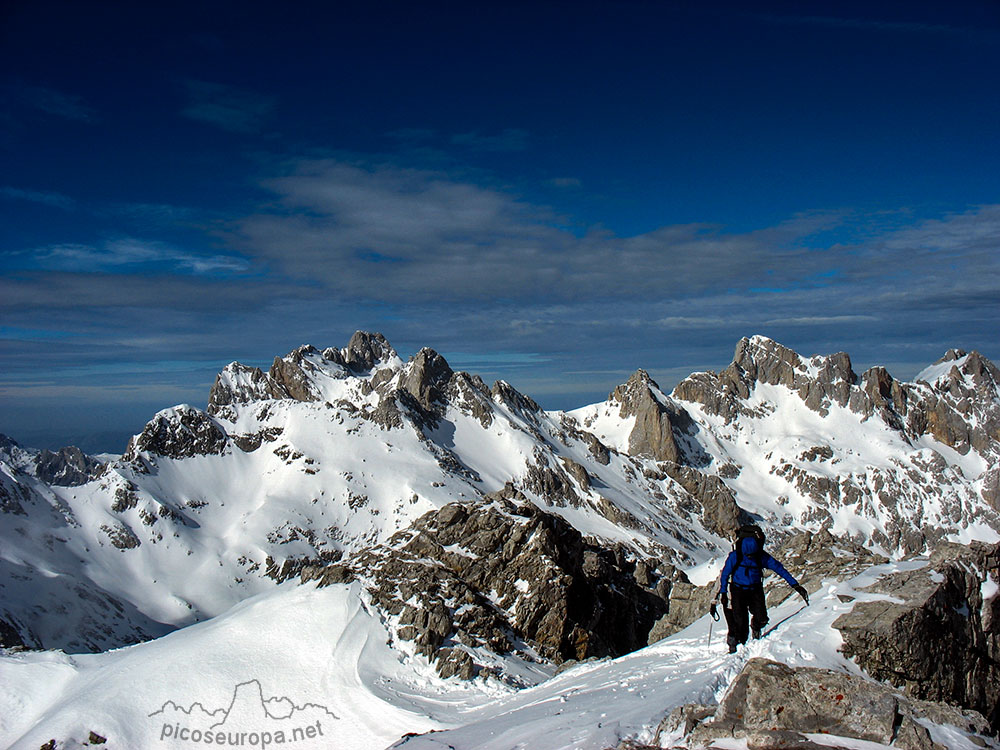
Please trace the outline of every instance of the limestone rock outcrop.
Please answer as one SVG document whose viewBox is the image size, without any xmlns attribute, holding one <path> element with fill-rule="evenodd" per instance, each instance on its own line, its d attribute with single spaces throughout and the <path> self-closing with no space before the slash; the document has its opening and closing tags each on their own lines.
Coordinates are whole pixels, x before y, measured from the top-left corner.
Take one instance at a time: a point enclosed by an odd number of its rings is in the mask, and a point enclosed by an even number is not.
<svg viewBox="0 0 1000 750">
<path fill-rule="evenodd" d="M 37 477 L 48 484 L 60 486 L 78 486 L 93 480 L 103 472 L 104 464 L 92 457 L 85 454 L 78 448 L 74 446 L 67 446 L 56 452 L 45 450 L 41 451 L 38 457 L 36 472 Z"/>
<path fill-rule="evenodd" d="M 1000 729 L 1000 598 L 997 594 L 997 583 L 1000 579 L 1000 545 L 974 544 L 970 547 L 941 545 L 924 568 L 900 572 L 880 579 L 866 590 L 887 596 L 882 600 L 857 603 L 851 611 L 833 622 L 843 637 L 843 651 L 874 677 L 897 685 L 916 698 L 950 702 L 985 714 L 994 729 Z"/>
<path fill-rule="evenodd" d="M 985 719 L 974 711 L 963 711 L 945 704 L 911 698 L 877 682 L 844 672 L 810 667 L 792 667 L 762 658 L 748 660 L 713 712 L 712 707 L 690 705 L 679 708 L 661 725 L 659 735 L 685 734 L 687 747 L 712 747 L 717 739 L 745 739 L 748 750 L 787 748 L 802 750 L 849 746 L 849 742 L 839 745 L 837 739 L 860 740 L 907 750 L 947 750 L 934 739 L 924 722 L 954 727 L 985 746 L 981 737 L 990 731 Z M 807 734 L 826 735 L 822 744 L 808 740 Z"/>
<path fill-rule="evenodd" d="M 123 458 L 126 462 L 135 460 L 141 451 L 170 458 L 187 458 L 199 455 L 221 454 L 229 442 L 226 433 L 208 413 L 187 405 L 182 405 L 161 412 L 145 426 L 142 432 L 131 440 Z"/>
<path fill-rule="evenodd" d="M 650 628 L 665 609 L 670 577 L 629 556 L 623 548 L 606 548 L 590 542 L 560 517 L 542 511 L 510 486 L 481 505 L 450 504 L 428 514 L 385 544 L 339 564 L 333 581 L 347 576 L 345 564 L 366 581 L 374 601 L 398 620 L 398 637 L 415 642 L 419 651 L 434 658 L 442 675 L 475 676 L 483 667 L 477 661 L 476 648 L 485 648 L 496 653 L 523 652 L 525 642 L 543 657 L 558 663 L 565 660 L 620 655 L 645 645 Z M 303 578 L 325 580 L 323 569 L 312 566 Z"/>
<path fill-rule="evenodd" d="M 635 424 L 629 436 L 629 454 L 634 455 L 641 455 L 664 461 L 681 462 L 681 455 L 674 436 L 673 421 L 680 419 L 680 414 L 658 398 L 655 393 L 659 388 L 646 371 L 640 369 L 624 384 L 614 390 L 608 399 L 620 404 L 620 418 L 635 417 Z"/>
</svg>

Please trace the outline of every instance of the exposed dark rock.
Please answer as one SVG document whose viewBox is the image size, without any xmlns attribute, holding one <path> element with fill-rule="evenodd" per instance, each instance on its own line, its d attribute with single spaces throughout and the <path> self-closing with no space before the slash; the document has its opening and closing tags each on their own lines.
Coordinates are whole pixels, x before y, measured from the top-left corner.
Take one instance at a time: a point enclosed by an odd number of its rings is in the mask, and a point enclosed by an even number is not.
<svg viewBox="0 0 1000 750">
<path fill-rule="evenodd" d="M 452 406 L 473 417 L 479 421 L 483 428 L 487 428 L 492 424 L 494 417 L 493 405 L 490 392 L 480 377 L 463 372 L 457 372 L 449 379 L 445 392 L 446 399 Z"/>
<path fill-rule="evenodd" d="M 523 640 L 554 662 L 598 656 L 616 656 L 646 645 L 646 634 L 665 609 L 665 602 L 655 591 L 660 575 L 646 564 L 639 565 L 621 549 L 608 550 L 587 541 L 561 518 L 541 511 L 510 487 L 479 506 L 451 504 L 424 516 L 385 545 L 360 553 L 350 564 L 354 570 L 363 571 L 374 599 L 388 612 L 399 617 L 398 637 L 416 642 L 418 650 L 434 658 L 441 673 L 470 677 L 479 672 L 473 648 L 484 646 L 500 654 L 515 650 Z M 324 585 L 325 568 L 302 568 L 303 580 L 320 579 Z"/>
<path fill-rule="evenodd" d="M 648 634 L 647 641 L 650 645 L 680 631 L 707 613 L 718 588 L 717 582 L 700 587 L 691 583 L 682 571 L 677 571 L 676 578 L 668 588 L 668 600 L 667 611 L 654 625 Z"/>
<path fill-rule="evenodd" d="M 0 648 L 25 648 L 26 644 L 17 628 L 5 620 L 0 618 Z"/>
<path fill-rule="evenodd" d="M 322 355 L 323 359 L 341 367 L 347 368 L 348 364 L 342 351 L 335 348 L 329 347 L 323 350 Z"/>
<path fill-rule="evenodd" d="M 861 376 L 861 388 L 852 392 L 849 404 L 849 409 L 867 418 L 877 414 L 884 421 L 893 428 L 902 431 L 904 427 L 904 422 L 908 409 L 908 397 L 906 389 L 882 367 L 872 367 Z"/>
<path fill-rule="evenodd" d="M 349 583 L 355 579 L 354 573 L 348 565 L 338 564 L 310 564 L 301 567 L 300 579 L 303 583 L 316 579 L 321 587 L 339 583 Z"/>
<path fill-rule="evenodd" d="M 720 536 L 731 538 L 741 525 L 752 520 L 736 502 L 734 494 L 725 483 L 717 476 L 706 474 L 695 468 L 670 462 L 662 462 L 658 465 L 702 506 L 702 522 L 708 530 Z"/>
<path fill-rule="evenodd" d="M 834 743 L 837 737 L 878 743 L 908 750 L 946 750 L 932 741 L 930 734 L 921 721 L 950 725 L 980 739 L 988 732 L 988 725 L 981 715 L 942 704 L 910 698 L 882 684 L 841 671 L 803 667 L 795 668 L 765 659 L 750 659 L 730 685 L 711 718 L 704 721 L 708 709 L 700 705 L 675 710 L 661 726 L 658 735 L 680 728 L 692 727 L 686 737 L 689 746 L 704 746 L 723 738 L 747 739 L 747 748 L 801 748 L 811 750 L 832 746 L 809 741 L 804 734 L 827 734 Z"/>
<path fill-rule="evenodd" d="M 307 345 L 294 350 L 285 358 L 276 357 L 269 372 L 268 376 L 275 385 L 277 392 L 286 393 L 288 398 L 304 402 L 311 402 L 319 400 L 319 396 L 306 369 L 305 359 L 307 355 L 319 353 L 312 347 Z"/>
<path fill-rule="evenodd" d="M 629 436 L 629 455 L 645 456 L 660 460 L 679 462 L 682 458 L 675 439 L 671 417 L 677 418 L 679 409 L 669 408 L 657 398 L 652 389 L 659 390 L 657 385 L 644 370 L 640 369 L 624 384 L 616 388 L 608 398 L 620 405 L 620 418 L 635 417 L 635 424 Z"/>
<path fill-rule="evenodd" d="M 31 494 L 26 486 L 0 471 L 0 512 L 16 515 L 27 515 L 23 504 L 30 502 Z"/>
<path fill-rule="evenodd" d="M 146 425 L 142 433 L 131 440 L 123 458 L 128 461 L 136 460 L 139 452 L 145 452 L 170 458 L 186 458 L 199 455 L 216 455 L 222 453 L 228 441 L 226 434 L 207 413 L 186 405 L 182 405 L 160 413 Z"/>
<path fill-rule="evenodd" d="M 287 391 L 275 382 L 259 368 L 246 366 L 238 362 L 232 362 L 218 374 L 210 392 L 207 408 L 208 413 L 214 415 L 219 414 L 225 407 L 263 400 L 289 398 Z"/>
<path fill-rule="evenodd" d="M 986 715 L 994 729 L 1000 729 L 1000 596 L 994 595 L 984 601 L 985 580 L 1000 581 L 1000 545 L 974 544 L 970 547 L 944 545 L 934 552 L 929 567 L 897 573 L 879 580 L 868 590 L 890 595 L 894 600 L 860 602 L 833 623 L 844 639 L 843 651 L 874 677 L 898 685 L 917 698 L 951 702 Z"/>
<path fill-rule="evenodd" d="M 114 512 L 121 513 L 136 507 L 139 499 L 135 486 L 131 482 L 127 482 L 122 486 L 118 486 L 115 490 L 115 499 L 111 507 Z"/>
<path fill-rule="evenodd" d="M 573 460 L 567 457 L 561 457 L 561 461 L 565 469 L 577 482 L 582 489 L 586 492 L 591 488 L 591 478 L 585 467 Z"/>
<path fill-rule="evenodd" d="M 54 453 L 45 449 L 39 454 L 36 472 L 39 479 L 51 485 L 66 486 L 78 486 L 93 480 L 103 473 L 105 465 L 99 461 L 85 454 L 78 448 L 74 446 L 67 446 Z"/>
<path fill-rule="evenodd" d="M 566 505 L 577 506 L 581 505 L 581 500 L 574 488 L 569 476 L 560 468 L 550 466 L 549 461 L 543 452 L 536 451 L 533 461 L 527 465 L 527 471 L 520 484 L 523 489 L 555 505 L 562 506 Z M 584 468 L 578 464 L 579 469 Z"/>
<path fill-rule="evenodd" d="M 109 525 L 106 524 L 101 526 L 101 530 L 107 535 L 113 546 L 122 550 L 133 549 L 140 546 L 141 542 L 132 530 L 127 526 L 121 524 Z"/>
<path fill-rule="evenodd" d="M 379 404 L 374 410 L 362 410 L 362 416 L 384 429 L 388 430 L 400 428 L 404 425 L 403 413 L 399 407 L 397 400 L 398 390 L 385 395 L 381 398 Z"/>
<path fill-rule="evenodd" d="M 400 382 L 401 388 L 410 394 L 422 408 L 428 411 L 433 411 L 442 400 L 453 372 L 445 359 L 431 349 L 425 348 L 418 352 L 405 370 Z"/>
<path fill-rule="evenodd" d="M 283 428 L 279 427 L 270 427 L 262 429 L 255 433 L 239 435 L 229 435 L 234 444 L 244 452 L 252 452 L 256 450 L 265 442 L 272 442 L 278 439 L 284 432 Z"/>
<path fill-rule="evenodd" d="M 531 415 L 536 415 L 542 411 L 541 407 L 532 399 L 528 396 L 519 392 L 508 383 L 502 380 L 498 380 L 492 385 L 491 396 L 508 407 L 511 411 L 520 416 L 525 417 Z"/>
<path fill-rule="evenodd" d="M 348 367 L 355 372 L 369 371 L 377 364 L 396 356 L 396 352 L 382 334 L 357 331 L 353 335 L 344 354 L 343 358 Z"/>
</svg>

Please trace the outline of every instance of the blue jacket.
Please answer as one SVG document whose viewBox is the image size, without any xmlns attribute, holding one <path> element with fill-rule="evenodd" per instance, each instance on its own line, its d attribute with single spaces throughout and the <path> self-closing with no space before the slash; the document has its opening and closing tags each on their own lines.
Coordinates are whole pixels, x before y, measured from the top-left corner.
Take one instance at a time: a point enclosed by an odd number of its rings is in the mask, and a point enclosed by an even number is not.
<svg viewBox="0 0 1000 750">
<path fill-rule="evenodd" d="M 742 539 L 742 559 L 737 567 L 737 551 L 735 550 L 729 554 L 721 574 L 721 593 L 725 594 L 731 579 L 732 585 L 742 587 L 753 587 L 761 584 L 763 568 L 768 568 L 779 574 L 791 587 L 798 586 L 797 582 L 778 561 L 761 549 L 757 539 L 750 537 Z"/>
</svg>

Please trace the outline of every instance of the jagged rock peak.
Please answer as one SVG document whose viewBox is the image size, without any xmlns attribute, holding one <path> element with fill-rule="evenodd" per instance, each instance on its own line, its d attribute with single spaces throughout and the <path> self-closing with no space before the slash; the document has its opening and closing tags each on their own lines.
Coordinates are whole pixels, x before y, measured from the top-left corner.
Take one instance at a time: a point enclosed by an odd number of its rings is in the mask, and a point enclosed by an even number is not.
<svg viewBox="0 0 1000 750">
<path fill-rule="evenodd" d="M 617 387 L 609 396 L 609 401 L 620 404 L 620 418 L 635 417 L 635 423 L 629 437 L 628 451 L 632 455 L 644 455 L 657 459 L 676 463 L 681 461 L 680 451 L 674 437 L 674 426 L 680 416 L 679 409 L 669 407 L 660 398 L 665 398 L 656 383 L 645 370 L 638 369 L 626 383 Z"/>
<path fill-rule="evenodd" d="M 533 414 L 537 414 L 542 411 L 541 406 L 531 398 L 516 389 L 504 380 L 496 380 L 493 385 L 491 391 L 492 398 L 505 404 L 510 408 L 523 414 L 528 413 Z"/>
<path fill-rule="evenodd" d="M 287 394 L 258 367 L 250 367 L 238 362 L 232 362 L 218 374 L 209 395 L 207 411 L 212 414 L 218 413 L 221 408 L 226 406 L 276 398 L 286 398 Z"/>
<path fill-rule="evenodd" d="M 660 390 L 658 385 L 644 369 L 637 369 L 625 383 L 618 386 L 609 394 L 608 400 L 621 405 L 621 417 L 632 416 L 646 406 L 650 400 L 654 401 L 658 400 L 652 389 Z"/>
<path fill-rule="evenodd" d="M 967 352 L 961 349 L 950 349 L 943 357 L 916 376 L 915 380 L 925 382 L 941 390 L 951 391 L 953 395 L 961 397 L 963 391 L 972 390 L 991 397 L 1000 397 L 1000 369 L 991 361 L 977 351 Z"/>
<path fill-rule="evenodd" d="M 442 400 L 447 386 L 454 373 L 444 358 L 434 350 L 426 347 L 417 352 L 408 364 L 399 386 L 409 393 L 426 409 L 432 409 L 434 403 Z"/>
<path fill-rule="evenodd" d="M 85 484 L 98 476 L 103 472 L 105 465 L 96 459 L 84 453 L 78 448 L 74 446 L 62 447 L 57 453 L 45 449 L 38 455 L 37 476 L 47 483 L 60 486 L 77 486 Z"/>
<path fill-rule="evenodd" d="M 267 375 L 274 386 L 273 392 L 286 395 L 284 397 L 306 402 L 319 400 L 319 396 L 312 384 L 311 379 L 303 364 L 307 355 L 318 353 L 316 349 L 308 345 L 296 349 L 284 358 L 276 357 Z"/>
<path fill-rule="evenodd" d="M 729 421 L 747 410 L 739 402 L 748 398 L 758 384 L 780 385 L 795 391 L 808 407 L 822 414 L 826 414 L 831 403 L 847 407 L 852 395 L 852 389 L 860 383 L 847 354 L 842 352 L 826 356 L 814 356 L 806 360 L 792 350 L 766 337 L 760 335 L 741 339 L 735 350 L 733 362 L 718 375 L 712 372 L 696 373 L 678 384 L 672 395 L 679 400 L 701 403 L 714 413 L 722 415 Z"/>
<path fill-rule="evenodd" d="M 735 366 L 753 381 L 790 386 L 794 384 L 796 374 L 813 377 L 827 384 L 841 381 L 853 385 L 857 380 L 857 376 L 853 370 L 849 356 L 843 352 L 825 356 L 815 356 L 806 361 L 794 351 L 765 336 L 756 336 L 741 339 L 736 348 L 731 368 Z"/>
<path fill-rule="evenodd" d="M 398 357 L 397 353 L 381 333 L 373 333 L 362 331 L 356 331 L 352 336 L 347 348 L 342 352 L 344 363 L 354 371 L 360 371 L 371 370 L 378 364 Z"/>
<path fill-rule="evenodd" d="M 209 414 L 187 404 L 183 404 L 157 413 L 140 434 L 132 438 L 123 457 L 126 462 L 138 460 L 140 452 L 171 458 L 185 458 L 201 455 L 221 454 L 227 445 L 228 439 L 224 430 L 219 427 Z"/>
</svg>

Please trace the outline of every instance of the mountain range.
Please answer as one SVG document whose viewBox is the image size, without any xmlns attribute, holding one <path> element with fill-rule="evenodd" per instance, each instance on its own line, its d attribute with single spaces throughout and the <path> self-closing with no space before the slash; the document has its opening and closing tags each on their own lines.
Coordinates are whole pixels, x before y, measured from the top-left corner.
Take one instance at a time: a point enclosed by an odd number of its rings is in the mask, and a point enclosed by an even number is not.
<svg viewBox="0 0 1000 750">
<path fill-rule="evenodd" d="M 741 523 L 758 523 L 774 548 L 798 552 L 810 589 L 835 596 L 827 581 L 846 580 L 883 564 L 895 574 L 949 546 L 973 549 L 1000 542 L 1000 369 L 977 352 L 950 351 L 908 383 L 879 366 L 857 374 L 847 354 L 804 357 L 760 335 L 740 340 L 726 370 L 691 374 L 668 393 L 641 369 L 599 403 L 569 411 L 547 411 L 503 380 L 488 386 L 477 375 L 454 371 L 440 354 L 423 348 L 405 363 L 381 334 L 357 332 L 345 348 L 298 347 L 264 371 L 234 362 L 218 374 L 204 409 L 183 404 L 158 412 L 115 460 L 103 461 L 75 450 L 35 451 L 0 436 L 0 644 L 0 674 L 20 691 L 20 716 L 0 722 L 0 741 L 26 747 L 47 733 L 86 737 L 84 726 L 64 719 L 89 705 L 65 690 L 22 692 L 53 658 L 74 682 L 105 672 L 118 681 L 117 663 L 159 664 L 166 654 L 192 649 L 211 661 L 212 634 L 254 617 L 272 653 L 299 649 L 294 630 L 275 640 L 284 600 L 292 611 L 306 611 L 311 597 L 346 644 L 352 628 L 385 645 L 348 647 L 361 681 L 316 691 L 299 702 L 323 704 L 342 717 L 359 694 L 379 697 L 353 714 L 358 746 L 382 746 L 395 735 L 468 725 L 471 710 L 553 684 L 557 670 L 580 675 L 594 659 L 613 665 L 702 627 L 714 579 Z M 220 695 L 259 675 L 219 665 Z M 981 573 L 980 610 L 993 600 L 988 563 L 965 564 Z M 392 721 L 356 720 L 375 704 L 398 710 Z M 145 745 L 153 729 L 115 726 L 118 735 Z M 164 690 L 148 696 L 150 711 L 164 704 Z M 622 743 L 643 735 L 646 729 L 618 733 Z M 0 695 L 0 716 L 17 701 Z M 448 710 L 427 701 L 447 693 Z M 786 608 L 776 587 L 772 603 Z"/>
</svg>

